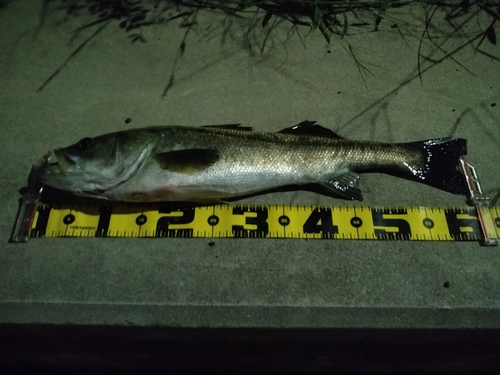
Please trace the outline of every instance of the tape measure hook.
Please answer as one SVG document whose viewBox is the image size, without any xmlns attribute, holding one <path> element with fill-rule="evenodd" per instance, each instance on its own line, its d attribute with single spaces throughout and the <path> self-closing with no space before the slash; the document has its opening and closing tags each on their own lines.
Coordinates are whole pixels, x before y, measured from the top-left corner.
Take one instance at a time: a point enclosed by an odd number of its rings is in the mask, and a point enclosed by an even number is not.
<svg viewBox="0 0 500 375">
<path fill-rule="evenodd" d="M 499 244 L 500 240 L 497 235 L 493 218 L 489 209 L 490 199 L 484 195 L 476 170 L 476 168 L 467 162 L 463 154 L 460 158 L 460 167 L 465 179 L 469 194 L 468 195 L 468 203 L 476 208 L 478 214 L 478 218 L 484 237 L 480 244 L 484 246 L 495 246 Z"/>
<path fill-rule="evenodd" d="M 37 164 L 33 165 L 28 180 L 28 186 L 21 200 L 17 218 L 13 229 L 10 241 L 15 243 L 28 242 L 30 235 L 31 228 L 37 207 L 38 202 L 39 203 L 43 187 L 39 179 L 40 168 L 44 165 L 45 160 L 43 160 Z"/>
</svg>

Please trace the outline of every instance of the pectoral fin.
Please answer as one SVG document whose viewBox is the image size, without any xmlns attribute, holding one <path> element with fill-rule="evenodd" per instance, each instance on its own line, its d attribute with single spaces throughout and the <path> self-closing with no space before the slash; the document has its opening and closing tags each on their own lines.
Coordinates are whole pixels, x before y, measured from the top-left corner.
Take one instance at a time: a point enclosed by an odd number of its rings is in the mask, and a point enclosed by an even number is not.
<svg viewBox="0 0 500 375">
<path fill-rule="evenodd" d="M 332 176 L 325 181 L 321 183 L 321 185 L 331 190 L 335 193 L 345 198 L 352 200 L 357 200 L 362 201 L 363 199 L 362 194 L 358 186 L 359 175 L 355 173 L 350 171 L 346 171 Z"/>
<path fill-rule="evenodd" d="M 220 158 L 219 150 L 211 149 L 187 149 L 183 150 L 172 151 L 156 154 L 153 157 L 162 169 L 180 173 L 194 173 L 199 172 L 215 164 Z"/>
</svg>

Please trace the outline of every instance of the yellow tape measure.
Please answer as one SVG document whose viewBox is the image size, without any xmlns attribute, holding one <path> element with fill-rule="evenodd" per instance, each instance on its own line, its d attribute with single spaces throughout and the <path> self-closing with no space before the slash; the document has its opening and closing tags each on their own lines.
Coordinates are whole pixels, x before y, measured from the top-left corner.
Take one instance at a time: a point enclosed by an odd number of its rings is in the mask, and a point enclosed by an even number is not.
<svg viewBox="0 0 500 375">
<path fill-rule="evenodd" d="M 187 207 L 175 204 L 123 204 L 54 206 L 39 204 L 36 208 L 29 237 L 177 237 L 200 238 L 304 238 L 375 240 L 479 241 L 484 238 L 478 218 L 478 210 L 472 207 L 378 207 L 356 206 L 312 206 L 274 205 L 226 205 L 195 207 Z M 481 214 L 487 216 L 491 225 L 490 232 L 500 238 L 500 207 L 484 208 Z"/>
</svg>

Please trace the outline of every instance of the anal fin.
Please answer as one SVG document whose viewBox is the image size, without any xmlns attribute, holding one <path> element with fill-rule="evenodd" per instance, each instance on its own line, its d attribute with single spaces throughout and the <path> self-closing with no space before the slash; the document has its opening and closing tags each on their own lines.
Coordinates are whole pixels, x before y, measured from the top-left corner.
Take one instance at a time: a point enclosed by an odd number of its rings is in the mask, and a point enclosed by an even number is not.
<svg viewBox="0 0 500 375">
<path fill-rule="evenodd" d="M 347 199 L 353 200 L 357 200 L 362 201 L 363 199 L 362 194 L 358 186 L 359 175 L 351 171 L 346 171 L 333 175 L 324 181 L 319 184 L 327 188 L 336 194 L 341 196 Z"/>
</svg>

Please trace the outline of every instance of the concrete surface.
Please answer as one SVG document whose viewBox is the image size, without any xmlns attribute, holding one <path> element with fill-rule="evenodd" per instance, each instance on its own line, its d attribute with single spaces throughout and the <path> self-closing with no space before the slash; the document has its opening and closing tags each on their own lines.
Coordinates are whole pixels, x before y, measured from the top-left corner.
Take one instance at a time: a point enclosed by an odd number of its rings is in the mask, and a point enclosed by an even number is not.
<svg viewBox="0 0 500 375">
<path fill-rule="evenodd" d="M 18 207 L 19 189 L 25 185 L 30 168 L 48 149 L 73 143 L 83 137 L 127 128 L 161 124 L 191 125 L 241 123 L 259 130 L 275 131 L 306 119 L 315 120 L 349 138 L 399 142 L 455 135 L 469 139 L 469 159 L 477 168 L 487 194 L 498 195 L 500 148 L 500 73 L 497 48 L 484 41 L 478 53 L 473 50 L 479 41 L 457 49 L 468 41 L 458 37 L 436 39 L 436 43 L 453 56 L 455 62 L 426 39 L 421 51 L 439 64 L 422 60 L 424 71 L 421 83 L 416 72 L 419 41 L 423 28 L 421 8 L 399 9 L 378 33 L 355 32 L 328 45 L 318 32 L 308 35 L 306 29 L 286 39 L 291 25 L 281 24 L 268 39 L 262 54 L 260 48 L 266 34 L 258 24 L 246 37 L 246 20 L 236 20 L 226 33 L 220 26 L 221 16 L 202 13 L 199 26 L 187 36 L 185 53 L 177 62 L 174 84 L 163 99 L 185 30 L 175 23 L 144 28 L 145 43 L 132 43 L 116 24 L 109 24 L 91 38 L 100 26 L 89 27 L 74 35 L 74 31 L 86 22 L 87 18 L 66 18 L 53 2 L 40 26 L 42 1 L 13 1 L 0 11 L 0 106 L 2 159 L 0 201 L 3 208 L 0 215 L 0 323 L 90 324 L 189 327 L 434 328 L 500 328 L 500 248 L 484 248 L 475 243 L 380 242 L 235 239 L 215 240 L 215 246 L 208 246 L 210 239 L 37 239 L 25 244 L 8 243 Z M 423 185 L 380 174 L 362 175 L 363 205 L 465 205 L 465 199 Z M 301 191 L 259 196 L 244 202 L 300 204 L 356 204 Z M 366 87 L 347 46 L 348 42 L 365 68 Z M 446 27 L 442 13 L 437 12 L 435 30 Z M 39 91 L 44 82 L 60 67 L 60 72 Z M 389 25 L 397 21 L 404 36 Z M 68 57 L 90 38 L 73 59 Z"/>
</svg>

